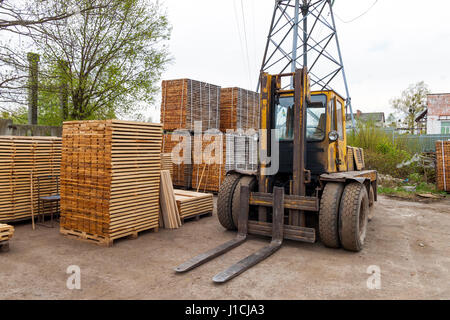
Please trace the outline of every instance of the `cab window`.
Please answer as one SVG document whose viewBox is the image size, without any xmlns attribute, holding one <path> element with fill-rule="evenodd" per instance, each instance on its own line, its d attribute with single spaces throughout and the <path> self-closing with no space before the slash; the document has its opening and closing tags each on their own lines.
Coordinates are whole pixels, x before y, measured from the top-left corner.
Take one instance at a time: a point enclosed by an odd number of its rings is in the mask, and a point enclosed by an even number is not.
<svg viewBox="0 0 450 320">
<path fill-rule="evenodd" d="M 278 102 L 275 107 L 275 127 L 276 133 L 278 140 L 294 140 L 293 131 L 293 127 L 294 103 L 294 96 L 286 96 L 284 97 L 280 97 Z"/>
<path fill-rule="evenodd" d="M 326 95 L 313 95 L 311 99 L 312 104 L 307 107 L 307 142 L 316 142 L 325 140 L 326 130 L 326 115 L 327 99 Z M 294 140 L 294 134 L 293 126 L 294 122 L 294 96 L 286 96 L 284 97 L 280 97 L 278 103 L 275 104 L 275 128 L 278 141 L 279 140 Z"/>
<path fill-rule="evenodd" d="M 326 115 L 327 99 L 326 95 L 312 95 L 311 100 L 312 104 L 307 108 L 307 141 L 312 142 L 319 142 L 325 140 L 326 130 Z"/>
</svg>

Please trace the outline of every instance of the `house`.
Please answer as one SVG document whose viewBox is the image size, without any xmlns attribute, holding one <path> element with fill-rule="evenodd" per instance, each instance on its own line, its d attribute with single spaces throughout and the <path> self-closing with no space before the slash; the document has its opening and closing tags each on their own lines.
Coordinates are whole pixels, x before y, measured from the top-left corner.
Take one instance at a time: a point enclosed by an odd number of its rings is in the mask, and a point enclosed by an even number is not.
<svg viewBox="0 0 450 320">
<path fill-rule="evenodd" d="M 355 121 L 367 122 L 371 121 L 374 122 L 377 127 L 385 127 L 386 120 L 385 115 L 386 114 L 382 112 L 376 113 L 363 113 L 362 111 L 358 110 L 356 114 L 354 114 L 354 117 Z M 351 122 L 351 116 L 349 113 L 347 116 L 347 123 Z"/>
<path fill-rule="evenodd" d="M 426 130 L 428 135 L 435 134 L 450 134 L 450 93 L 443 94 L 429 94 L 427 97 L 427 108 L 424 112 L 420 114 L 416 120 L 419 124 L 422 123 L 422 124 L 426 123 Z"/>
</svg>

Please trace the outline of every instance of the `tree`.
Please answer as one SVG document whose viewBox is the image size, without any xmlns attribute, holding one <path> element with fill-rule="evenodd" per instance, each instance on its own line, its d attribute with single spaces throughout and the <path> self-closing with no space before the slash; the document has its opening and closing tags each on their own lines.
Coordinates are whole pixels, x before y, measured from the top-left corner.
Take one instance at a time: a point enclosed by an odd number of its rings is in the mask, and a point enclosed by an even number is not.
<svg viewBox="0 0 450 320">
<path fill-rule="evenodd" d="M 40 17 L 59 17 L 54 19 L 50 18 L 41 23 L 32 24 L 27 35 L 33 41 L 33 49 L 41 55 L 40 95 L 39 99 L 40 123 L 53 124 L 60 124 L 61 120 L 79 120 L 112 118 L 141 111 L 152 102 L 157 88 L 156 84 L 164 67 L 169 60 L 164 41 L 168 39 L 170 34 L 169 24 L 158 3 L 147 0 L 50 0 L 46 1 L 34 0 L 34 6 L 28 7 L 27 16 L 34 17 L 34 21 L 44 21 Z M 59 109 L 61 90 L 67 87 L 67 111 L 64 116 Z M 22 78 L 21 85 L 25 86 Z"/>
<path fill-rule="evenodd" d="M 423 81 L 415 84 L 410 85 L 407 89 L 402 92 L 401 97 L 392 99 L 391 104 L 393 108 L 401 113 L 405 117 L 405 121 L 408 127 L 412 134 L 414 134 L 417 124 L 415 121 L 418 116 L 422 112 L 426 109 L 427 100 L 427 96 L 430 92 L 428 87 Z"/>
</svg>

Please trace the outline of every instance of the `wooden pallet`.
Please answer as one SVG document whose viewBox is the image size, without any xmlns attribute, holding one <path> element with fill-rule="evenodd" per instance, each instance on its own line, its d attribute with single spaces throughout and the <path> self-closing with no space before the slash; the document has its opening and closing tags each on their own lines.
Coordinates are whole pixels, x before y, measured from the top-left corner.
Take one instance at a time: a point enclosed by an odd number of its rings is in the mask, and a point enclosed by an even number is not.
<svg viewBox="0 0 450 320">
<path fill-rule="evenodd" d="M 32 209 L 37 212 L 38 199 L 37 186 L 37 177 L 50 176 L 60 176 L 61 148 L 61 138 L 51 137 L 18 137 L 0 136 L 0 222 L 9 222 L 25 220 L 30 218 Z M 56 180 L 48 180 L 46 181 L 41 181 L 40 187 L 42 196 L 52 195 L 56 193 Z M 30 192 L 33 186 L 34 192 Z"/>
<path fill-rule="evenodd" d="M 258 130 L 260 127 L 260 99 L 258 93 L 239 88 L 226 88 L 221 90 L 220 109 L 220 130 L 225 133 L 230 129 L 234 130 L 241 129 L 246 130 L 253 129 Z"/>
<path fill-rule="evenodd" d="M 13 237 L 14 233 L 15 230 L 13 226 L 8 225 L 4 224 L 0 224 L 0 242 L 6 242 L 10 240 Z"/>
<path fill-rule="evenodd" d="M 103 242 L 129 236 L 135 232 L 159 228 L 159 194 L 161 159 L 162 128 L 161 124 L 153 124 L 112 120 L 109 121 L 66 122 L 63 128 L 63 153 L 61 169 L 61 230 L 75 230 L 87 234 L 86 238 L 92 242 Z M 83 234 L 76 236 L 83 240 Z"/>
<path fill-rule="evenodd" d="M 181 143 L 187 144 L 191 150 L 191 153 L 185 155 L 183 151 L 175 152 L 179 157 L 188 159 L 190 161 L 185 161 L 180 164 L 172 162 L 172 167 L 171 176 L 174 187 L 189 189 L 192 187 L 192 154 L 193 138 L 189 132 L 186 131 L 181 134 L 168 133 L 164 134 L 163 139 L 163 152 L 172 154 L 177 145 Z M 176 159 L 172 159 L 173 162 Z"/>
<path fill-rule="evenodd" d="M 155 233 L 159 232 L 159 227 L 155 227 L 151 229 L 144 228 L 141 230 L 135 230 L 126 232 L 119 236 L 112 238 L 98 235 L 77 230 L 73 230 L 65 228 L 60 228 L 60 233 L 67 238 L 81 241 L 105 247 L 112 247 L 115 240 L 123 239 L 125 238 L 132 239 L 136 239 L 139 237 L 139 233 L 146 231 L 156 232 Z"/>
<path fill-rule="evenodd" d="M 173 167 L 172 154 L 170 153 L 162 153 L 161 156 L 161 171 L 169 170 L 171 176 L 173 176 Z"/>
<path fill-rule="evenodd" d="M 199 221 L 202 218 L 208 217 L 212 217 L 213 213 L 211 212 L 207 212 L 209 213 L 206 213 L 195 215 L 188 217 L 182 218 L 181 221 L 183 225 L 187 222 L 195 221 Z"/>
<path fill-rule="evenodd" d="M 220 87 L 210 84 L 198 81 L 187 79 L 181 79 L 177 80 L 162 81 L 161 121 L 164 125 L 164 130 L 171 131 L 181 129 L 185 129 L 189 131 L 194 131 L 195 122 L 201 122 L 203 131 L 220 128 Z"/>
<path fill-rule="evenodd" d="M 436 141 L 436 152 L 437 160 L 436 158 L 437 170 L 437 184 L 439 190 L 444 191 L 450 192 L 450 141 Z"/>
</svg>

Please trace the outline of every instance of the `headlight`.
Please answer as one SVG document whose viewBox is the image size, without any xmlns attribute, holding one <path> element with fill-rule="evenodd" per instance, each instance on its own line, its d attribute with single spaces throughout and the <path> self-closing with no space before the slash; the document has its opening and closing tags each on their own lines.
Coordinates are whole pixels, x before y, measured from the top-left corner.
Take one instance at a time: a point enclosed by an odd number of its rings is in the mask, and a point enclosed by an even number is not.
<svg viewBox="0 0 450 320">
<path fill-rule="evenodd" d="M 339 133 L 336 131 L 331 131 L 329 134 L 329 140 L 332 142 L 336 142 L 339 138 Z"/>
</svg>

